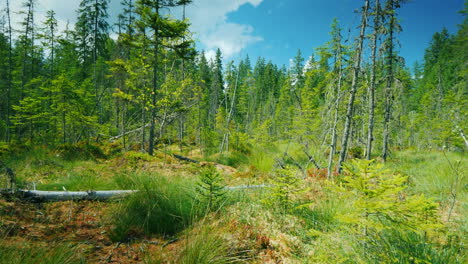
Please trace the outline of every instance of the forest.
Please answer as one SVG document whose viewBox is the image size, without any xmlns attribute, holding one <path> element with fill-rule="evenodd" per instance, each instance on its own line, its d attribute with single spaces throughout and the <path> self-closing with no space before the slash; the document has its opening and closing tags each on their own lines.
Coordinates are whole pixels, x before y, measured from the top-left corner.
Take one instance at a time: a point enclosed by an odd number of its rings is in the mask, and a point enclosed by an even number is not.
<svg viewBox="0 0 468 264">
<path fill-rule="evenodd" d="M 434 33 L 421 62 L 408 66 L 400 53 L 400 33 L 406 26 L 399 20 L 399 10 L 407 4 L 407 0 L 361 0 L 354 32 L 346 32 L 336 17 L 330 23 L 329 39 L 311 54 L 304 54 L 299 49 L 289 65 L 277 65 L 267 58 L 225 60 L 219 48 L 212 59 L 197 47 L 195 34 L 186 13 L 198 0 L 121 0 L 121 12 L 117 18 L 109 18 L 109 0 L 81 0 L 76 15 L 76 22 L 61 32 L 52 6 L 44 21 L 37 20 L 36 0 L 22 0 L 22 10 L 15 14 L 11 9 L 11 0 L 0 1 L 0 96 L 0 263 L 409 263 L 467 263 L 468 202 L 467 164 L 468 132 L 468 0 L 460 12 L 464 19 L 453 34 L 446 29 Z M 97 196 L 99 191 L 129 191 L 104 200 Z M 61 192 L 57 197 L 49 198 L 36 191 Z M 86 192 L 83 197 L 72 197 L 74 191 Z M 13 16 L 21 16 L 21 23 L 13 24 Z"/>
</svg>

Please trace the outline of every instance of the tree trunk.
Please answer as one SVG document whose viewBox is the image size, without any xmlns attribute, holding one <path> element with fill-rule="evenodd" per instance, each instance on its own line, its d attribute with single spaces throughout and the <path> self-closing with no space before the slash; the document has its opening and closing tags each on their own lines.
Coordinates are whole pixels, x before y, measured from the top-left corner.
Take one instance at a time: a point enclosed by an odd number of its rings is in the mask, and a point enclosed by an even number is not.
<svg viewBox="0 0 468 264">
<path fill-rule="evenodd" d="M 98 120 L 99 124 L 102 124 L 101 115 L 101 109 L 99 100 L 99 95 L 97 81 L 97 71 L 96 67 L 97 57 L 97 44 L 98 22 L 98 0 L 95 0 L 94 7 L 94 20 L 93 22 L 94 26 L 93 35 L 94 40 L 93 47 L 93 82 L 95 93 L 95 101 L 96 107 L 98 114 Z"/>
<path fill-rule="evenodd" d="M 339 106 L 342 78 L 342 66 L 340 65 L 337 88 L 336 87 L 335 93 L 334 116 L 334 118 L 332 128 L 332 142 L 330 146 L 330 150 L 328 162 L 327 175 L 328 179 L 331 179 L 332 175 L 333 165 L 333 158 L 336 152 L 337 138 L 337 129 L 339 114 Z"/>
<path fill-rule="evenodd" d="M 10 13 L 9 0 L 7 0 L 6 3 L 6 11 L 8 22 L 9 46 L 8 57 L 9 55 L 8 62 L 8 73 L 7 88 L 6 109 L 6 142 L 10 142 L 10 109 L 11 101 L 12 79 L 12 35 L 11 18 Z"/>
<path fill-rule="evenodd" d="M 360 69 L 362 52 L 363 50 L 363 44 L 365 36 L 365 31 L 367 23 L 367 14 L 369 6 L 369 0 L 366 0 L 363 10 L 361 21 L 360 33 L 358 45 L 356 53 L 355 63 L 353 71 L 353 76 L 350 94 L 347 110 L 344 132 L 343 135 L 341 151 L 338 164 L 338 172 L 340 173 L 342 169 L 342 164 L 344 161 L 346 156 L 353 115 L 355 97 L 356 95 Z"/>
<path fill-rule="evenodd" d="M 158 60 L 159 38 L 159 29 L 157 23 L 154 32 L 154 47 L 153 77 L 152 100 L 151 113 L 150 128 L 149 143 L 149 147 L 148 151 L 149 155 L 153 155 L 154 151 L 155 141 L 155 130 L 156 108 L 156 97 L 158 81 Z M 156 16 L 159 16 L 159 1 L 156 1 L 156 6 L 155 8 Z"/>
<path fill-rule="evenodd" d="M 366 151 L 366 159 L 369 160 L 371 159 L 373 138 L 374 121 L 375 107 L 375 96 L 376 74 L 376 70 L 377 64 L 376 66 L 377 42 L 378 34 L 380 27 L 380 5 L 379 0 L 375 0 L 374 17 L 374 32 L 372 38 L 372 61 L 371 80 L 369 88 L 369 112 L 368 127 L 368 131 Z"/>
<path fill-rule="evenodd" d="M 394 12 L 394 0 L 390 0 L 391 9 L 389 31 L 388 55 L 387 65 L 388 69 L 387 76 L 387 83 L 385 91 L 385 107 L 384 122 L 383 143 L 382 158 L 384 162 L 386 161 L 389 153 L 388 147 L 389 135 L 389 125 L 391 117 L 391 113 L 393 98 L 392 90 L 394 79 L 393 65 L 394 61 L 393 47 L 394 21 L 395 17 Z"/>
<path fill-rule="evenodd" d="M 131 190 L 123 190 L 101 191 L 75 191 L 71 192 L 67 191 L 48 191 L 26 190 L 19 190 L 18 194 L 25 198 L 40 201 L 57 201 L 80 200 L 107 200 L 113 198 L 120 197 L 131 194 L 137 191 Z"/>
</svg>

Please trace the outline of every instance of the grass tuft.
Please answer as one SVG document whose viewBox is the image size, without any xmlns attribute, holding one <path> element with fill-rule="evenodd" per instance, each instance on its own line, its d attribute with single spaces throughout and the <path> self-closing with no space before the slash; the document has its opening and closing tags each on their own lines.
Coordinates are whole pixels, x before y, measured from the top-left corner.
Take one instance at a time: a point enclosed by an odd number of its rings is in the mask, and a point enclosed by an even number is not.
<svg viewBox="0 0 468 264">
<path fill-rule="evenodd" d="M 177 179 L 173 179 L 169 180 L 160 176 L 138 175 L 135 178 L 127 179 L 127 186 L 140 191 L 128 197 L 123 201 L 112 216 L 114 228 L 111 233 L 110 238 L 114 241 L 125 241 L 139 236 L 156 234 L 164 236 L 171 236 L 182 230 L 190 225 L 195 217 L 194 212 L 195 212 L 192 191 L 188 182 L 183 183 Z M 120 182 L 125 182 L 122 178 Z"/>
</svg>

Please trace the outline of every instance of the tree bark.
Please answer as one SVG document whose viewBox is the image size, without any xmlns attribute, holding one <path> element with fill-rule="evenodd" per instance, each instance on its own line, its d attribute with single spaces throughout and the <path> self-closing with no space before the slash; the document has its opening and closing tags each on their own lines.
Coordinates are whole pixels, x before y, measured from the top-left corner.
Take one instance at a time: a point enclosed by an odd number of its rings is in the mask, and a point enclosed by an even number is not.
<svg viewBox="0 0 468 264">
<path fill-rule="evenodd" d="M 389 153 L 388 147 L 389 135 L 389 125 L 391 117 L 391 112 L 393 100 L 392 88 L 393 86 L 394 78 L 393 65 L 394 67 L 393 41 L 395 17 L 394 12 L 394 0 L 388 0 L 390 3 L 390 22 L 388 30 L 389 30 L 388 47 L 388 54 L 387 65 L 388 69 L 387 76 L 387 83 L 385 91 L 385 107 L 384 122 L 383 141 L 382 158 L 384 162 L 386 161 Z"/>
<path fill-rule="evenodd" d="M 374 17 L 374 30 L 372 38 L 372 64 L 371 77 L 369 89 L 369 109 L 368 130 L 366 152 L 366 159 L 369 160 L 371 159 L 373 138 L 373 133 L 375 116 L 375 94 L 376 76 L 376 72 L 377 64 L 376 66 L 377 48 L 377 42 L 378 34 L 380 27 L 380 5 L 379 0 L 375 0 Z"/>
<path fill-rule="evenodd" d="M 7 88 L 6 109 L 6 142 L 10 142 L 10 113 L 12 82 L 12 33 L 11 20 L 10 11 L 9 0 L 7 0 L 6 3 L 6 11 L 8 22 L 9 47 L 8 54 L 8 73 Z"/>
<path fill-rule="evenodd" d="M 335 97 L 334 112 L 334 118 L 332 128 L 332 137 L 331 135 L 332 141 L 330 147 L 330 151 L 329 155 L 327 171 L 327 179 L 331 179 L 332 175 L 333 165 L 333 158 L 336 152 L 337 138 L 337 129 L 339 114 L 339 106 L 342 77 L 342 68 L 340 64 L 339 76 L 338 79 L 338 84 L 335 93 L 336 99 Z"/>
<path fill-rule="evenodd" d="M 38 201 L 57 201 L 80 200 L 107 200 L 113 198 L 120 197 L 131 194 L 137 192 L 134 190 L 123 190 L 101 191 L 76 191 L 72 192 L 66 191 L 48 191 L 26 190 L 19 190 L 18 193 L 21 197 Z"/>
<path fill-rule="evenodd" d="M 342 164 L 344 161 L 346 156 L 352 120 L 353 119 L 354 103 L 359 79 L 359 75 L 361 63 L 361 59 L 365 35 L 365 31 L 367 24 L 367 14 L 369 6 L 369 0 L 366 0 L 363 10 L 361 21 L 360 33 L 356 55 L 352 82 L 349 100 L 348 104 L 344 131 L 343 136 L 342 145 L 338 165 L 338 172 L 340 173 L 342 169 Z"/>
<path fill-rule="evenodd" d="M 154 151 L 155 141 L 155 130 L 156 108 L 156 97 L 158 81 L 158 60 L 159 38 L 159 27 L 156 21 L 154 32 L 154 50 L 153 54 L 154 58 L 153 67 L 153 77 L 152 100 L 151 113 L 150 128 L 149 143 L 149 147 L 148 151 L 149 155 L 153 155 Z M 159 1 L 156 1 L 155 12 L 156 12 L 156 17 L 160 16 L 159 15 Z"/>
</svg>

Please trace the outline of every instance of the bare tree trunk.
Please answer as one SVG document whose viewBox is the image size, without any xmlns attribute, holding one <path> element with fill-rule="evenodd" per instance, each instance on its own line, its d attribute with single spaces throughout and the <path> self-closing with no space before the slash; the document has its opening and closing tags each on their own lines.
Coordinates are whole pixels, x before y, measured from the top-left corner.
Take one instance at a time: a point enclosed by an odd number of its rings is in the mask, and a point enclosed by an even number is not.
<svg viewBox="0 0 468 264">
<path fill-rule="evenodd" d="M 95 93 L 95 101 L 96 107 L 98 114 L 98 121 L 100 125 L 102 123 L 101 116 L 101 111 L 99 94 L 98 90 L 97 77 L 97 68 L 96 70 L 97 64 L 96 66 L 97 60 L 97 44 L 98 20 L 98 0 L 95 0 L 94 9 L 94 30 L 93 35 L 94 33 L 93 39 L 94 37 L 93 50 L 93 81 Z"/>
<path fill-rule="evenodd" d="M 154 31 L 154 50 L 153 54 L 154 58 L 153 67 L 153 79 L 152 100 L 151 113 L 150 128 L 149 143 L 149 147 L 148 151 L 149 155 L 153 155 L 154 151 L 155 141 L 155 130 L 156 108 L 156 97 L 158 81 L 158 60 L 159 38 L 159 29 L 156 24 Z M 155 7 L 156 16 L 159 16 L 159 1 L 156 1 L 156 9 Z"/>
<path fill-rule="evenodd" d="M 335 90 L 335 95 L 334 114 L 334 118 L 332 128 L 332 137 L 331 135 L 332 142 L 330 146 L 330 151 L 329 155 L 327 171 L 327 175 L 328 179 L 331 179 L 332 175 L 333 163 L 333 158 L 336 152 L 337 138 L 337 129 L 339 114 L 339 105 L 341 89 L 342 79 L 342 67 L 340 64 L 338 84 L 336 89 Z"/>
<path fill-rule="evenodd" d="M 359 75 L 361 63 L 361 58 L 363 49 L 363 45 L 365 36 L 365 31 L 367 24 L 367 14 L 369 6 L 369 0 L 365 0 L 365 6 L 364 4 L 361 20 L 360 34 L 356 53 L 355 64 L 353 68 L 353 76 L 350 94 L 347 110 L 344 132 L 343 135 L 341 151 L 338 164 L 338 172 L 340 173 L 342 169 L 342 164 L 344 161 L 346 156 L 353 115 L 354 107 L 354 103 L 359 79 Z"/>
<path fill-rule="evenodd" d="M 230 150 L 229 149 L 229 133 L 230 135 L 229 126 L 230 122 L 233 114 L 236 96 L 237 89 L 239 76 L 240 72 L 240 61 L 237 70 L 237 74 L 234 88 L 233 97 L 231 102 L 230 109 L 228 115 L 226 119 L 226 132 L 223 136 L 223 139 L 221 145 L 221 153 L 223 152 L 224 148 L 225 145 L 226 147 L 226 151 Z M 227 100 L 227 96 L 226 99 L 226 105 L 228 105 Z"/>
<path fill-rule="evenodd" d="M 370 161 L 372 152 L 373 132 L 375 119 L 374 114 L 375 116 L 375 94 L 376 76 L 376 72 L 377 64 L 376 66 L 377 42 L 378 34 L 380 26 L 380 4 L 379 0 L 375 0 L 374 17 L 374 32 L 372 38 L 372 62 L 371 79 L 369 89 L 369 110 L 368 131 L 366 151 L 366 159 Z"/>
<path fill-rule="evenodd" d="M 384 162 L 386 161 L 389 153 L 388 149 L 389 133 L 389 125 L 391 117 L 391 112 L 393 100 L 393 96 L 392 89 L 394 81 L 394 76 L 393 67 L 394 63 L 393 40 L 395 17 L 394 12 L 394 0 L 389 0 L 391 7 L 392 11 L 390 15 L 389 34 L 388 53 L 387 68 L 388 66 L 387 79 L 387 83 L 385 91 L 385 109 L 384 120 L 383 143 L 382 158 Z"/>
<path fill-rule="evenodd" d="M 456 128 L 458 131 L 463 140 L 464 140 L 466 147 L 468 147 L 468 141 L 464 133 L 463 132 L 463 131 L 457 124 Z"/>
<path fill-rule="evenodd" d="M 7 88 L 6 109 L 6 142 L 10 142 L 10 109 L 11 101 L 12 79 L 12 35 L 11 18 L 10 13 L 9 0 L 7 0 L 6 3 L 6 11 L 8 22 L 9 45 L 8 57 L 8 73 Z"/>
<path fill-rule="evenodd" d="M 142 121 L 143 125 L 142 128 L 141 147 L 141 151 L 144 151 L 145 149 L 146 133 L 145 127 L 147 126 L 145 125 L 146 119 L 146 115 L 145 108 L 143 105 L 142 110 Z M 151 127 L 151 124 L 150 125 Z"/>
</svg>

